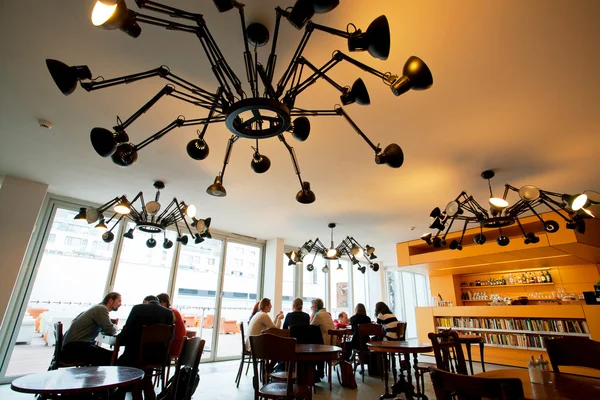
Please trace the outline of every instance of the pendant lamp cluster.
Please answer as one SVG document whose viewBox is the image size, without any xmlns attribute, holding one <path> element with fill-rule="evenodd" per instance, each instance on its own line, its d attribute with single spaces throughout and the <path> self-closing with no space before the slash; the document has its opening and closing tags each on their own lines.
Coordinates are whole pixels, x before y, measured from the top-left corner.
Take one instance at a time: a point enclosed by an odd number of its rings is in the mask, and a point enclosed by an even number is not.
<svg viewBox="0 0 600 400">
<path fill-rule="evenodd" d="M 334 222 L 327 225 L 331 230 L 331 242 L 330 247 L 326 247 L 318 238 L 305 242 L 303 246 L 291 252 L 285 253 L 289 260 L 288 265 L 293 265 L 299 263 L 303 263 L 304 258 L 314 252 L 312 262 L 306 267 L 309 272 L 314 271 L 314 262 L 317 255 L 322 255 L 325 260 L 337 260 L 344 256 L 348 257 L 353 265 L 358 265 L 358 269 L 363 275 L 366 271 L 366 266 L 360 264 L 361 258 L 373 271 L 377 272 L 380 267 L 378 263 L 371 261 L 377 258 L 375 254 L 375 248 L 368 245 L 364 247 L 353 238 L 348 236 L 334 248 L 333 230 L 337 226 Z M 326 264 L 321 271 L 328 274 L 329 268 Z M 338 270 L 342 269 L 341 264 L 338 264 Z"/>
<path fill-rule="evenodd" d="M 600 217 L 600 192 L 589 191 L 575 195 L 563 194 L 542 190 L 532 185 L 527 185 L 518 189 L 506 183 L 503 198 L 495 197 L 492 192 L 491 181 L 495 174 L 492 170 L 487 170 L 480 174 L 482 178 L 487 180 L 490 193 L 489 204 L 489 209 L 484 208 L 474 198 L 463 191 L 453 200 L 448 203 L 443 211 L 438 207 L 434 208 L 430 214 L 433 221 L 428 228 L 437 230 L 437 234 L 427 233 L 420 237 L 429 245 L 439 248 L 446 245 L 446 237 L 452 227 L 455 220 L 464 221 L 462 233 L 460 240 L 452 240 L 449 245 L 450 250 L 462 250 L 465 232 L 469 224 L 479 225 L 481 231 L 473 237 L 474 244 L 483 245 L 487 239 L 483 232 L 483 228 L 496 228 L 500 231 L 496 241 L 499 246 L 507 246 L 511 239 L 503 234 L 502 228 L 513 225 L 518 224 L 525 244 L 537 243 L 541 240 L 532 232 L 526 232 L 519 219 L 526 213 L 530 213 L 536 216 L 543 224 L 544 230 L 549 233 L 554 233 L 560 228 L 557 221 L 549 219 L 545 220 L 538 214 L 539 207 L 544 206 L 565 221 L 567 229 L 572 229 L 581 234 L 585 234 L 585 220 Z M 519 198 L 514 204 L 510 205 L 506 198 L 510 191 L 518 193 Z"/>
<path fill-rule="evenodd" d="M 128 8 L 125 0 L 97 0 L 90 19 L 94 26 L 110 30 L 119 29 L 134 39 L 141 35 L 141 23 L 197 36 L 217 82 L 212 88 L 202 88 L 174 74 L 165 66 L 129 75 L 106 79 L 101 76 L 94 78 L 87 65 L 70 66 L 54 59 L 45 60 L 55 82 L 63 94 L 69 95 L 76 89 L 78 82 L 87 92 L 156 77 L 166 80 L 167 84 L 151 99 L 126 120 L 117 119 L 117 124 L 111 129 L 96 127 L 91 130 L 90 137 L 95 150 L 101 157 L 110 157 L 115 164 L 125 167 L 135 164 L 140 150 L 178 127 L 199 126 L 196 137 L 187 144 L 187 153 L 193 160 L 204 160 L 210 154 L 206 136 L 209 124 L 224 123 L 230 132 L 222 168 L 207 190 L 208 194 L 219 197 L 227 195 L 224 183 L 225 171 L 235 143 L 241 138 L 253 140 L 250 164 L 253 171 L 260 174 L 269 171 L 271 160 L 259 151 L 259 140 L 277 137 L 289 153 L 301 188 L 295 197 L 299 203 L 308 204 L 317 199 L 308 182 L 302 179 L 294 148 L 287 143 L 286 133 L 301 142 L 307 139 L 311 130 L 309 117 L 326 116 L 342 116 L 374 152 L 376 164 L 384 164 L 397 169 L 404 163 L 404 154 L 399 145 L 393 142 L 384 148 L 374 144 L 350 117 L 342 106 L 338 105 L 328 110 L 312 110 L 295 106 L 299 95 L 320 79 L 335 87 L 341 93 L 340 100 L 344 107 L 353 103 L 365 106 L 370 104 L 370 97 L 365 84 L 360 77 L 350 85 L 342 85 L 327 76 L 327 72 L 340 62 L 344 61 L 382 80 L 396 97 L 410 90 L 424 90 L 433 85 L 433 77 L 427 65 L 415 55 L 407 59 L 400 74 L 378 71 L 336 50 L 331 59 L 321 67 L 314 66 L 302 53 L 314 31 L 324 32 L 345 39 L 349 52 L 367 51 L 374 58 L 385 60 L 389 57 L 391 39 L 388 21 L 384 15 L 377 17 L 364 32 L 351 23 L 345 31 L 317 24 L 311 20 L 315 14 L 331 12 L 339 5 L 339 0 L 297 0 L 293 6 L 285 9 L 275 8 L 276 18 L 273 32 L 258 23 L 246 24 L 243 4 L 233 0 L 213 0 L 219 12 L 226 12 L 235 8 L 239 13 L 244 50 L 243 57 L 249 87 L 245 89 L 219 48 L 202 14 L 188 12 L 155 1 L 135 0 L 137 7 L 155 14 L 146 14 Z M 137 143 L 132 141 L 127 131 L 134 122 L 166 95 L 197 106 L 206 110 L 208 116 L 190 119 L 181 115 L 154 134 Z M 293 56 L 279 80 L 273 80 L 277 59 L 277 40 L 282 18 L 304 33 Z M 259 63 L 258 48 L 266 45 L 270 39 L 271 47 L 266 66 Z M 229 19 L 221 18 L 215 23 L 230 24 Z"/>
<path fill-rule="evenodd" d="M 107 243 L 113 242 L 115 236 L 113 231 L 123 219 L 129 220 L 135 223 L 135 227 L 128 230 L 123 236 L 129 239 L 133 239 L 135 229 L 154 235 L 163 233 L 163 248 L 168 249 L 173 246 L 173 242 L 166 237 L 166 231 L 170 226 L 174 226 L 177 232 L 177 241 L 184 245 L 188 245 L 189 237 L 181 231 L 178 223 L 182 222 L 196 244 L 202 243 L 207 238 L 212 238 L 210 231 L 211 218 L 201 219 L 196 219 L 196 207 L 174 198 L 161 213 L 162 206 L 159 202 L 160 192 L 165 186 L 163 182 L 157 181 L 153 184 L 157 190 L 154 200 L 145 202 L 143 192 L 139 192 L 131 202 L 126 196 L 116 197 L 97 208 L 92 207 L 88 208 L 82 207 L 74 220 L 86 220 L 88 224 L 98 223 L 94 227 L 102 232 L 102 240 Z M 153 236 L 145 242 L 148 248 L 153 248 L 158 244 Z M 114 213 L 107 222 L 104 214 L 112 208 Z M 108 227 L 114 219 L 112 226 Z M 134 205 L 139 201 L 139 206 Z"/>
</svg>

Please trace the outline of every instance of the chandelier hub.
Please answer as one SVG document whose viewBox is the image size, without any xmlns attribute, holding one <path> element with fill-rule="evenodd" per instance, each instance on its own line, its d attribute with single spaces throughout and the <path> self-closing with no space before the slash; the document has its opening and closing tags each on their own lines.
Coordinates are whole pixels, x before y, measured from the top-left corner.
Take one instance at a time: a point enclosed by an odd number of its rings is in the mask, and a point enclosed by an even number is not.
<svg viewBox="0 0 600 400">
<path fill-rule="evenodd" d="M 150 222 L 139 222 L 136 227 L 141 231 L 152 234 L 157 234 L 163 232 L 163 227 L 158 224 Z"/>
<path fill-rule="evenodd" d="M 263 139 L 276 136 L 284 132 L 290 127 L 291 121 L 290 112 L 289 108 L 282 103 L 274 99 L 264 98 L 247 98 L 234 103 L 231 107 L 227 109 L 226 126 L 234 135 L 244 138 L 253 139 Z"/>
<path fill-rule="evenodd" d="M 508 217 L 495 217 L 486 219 L 481 222 L 481 226 L 487 228 L 500 228 L 509 226 L 515 224 L 515 218 L 506 216 Z"/>
</svg>

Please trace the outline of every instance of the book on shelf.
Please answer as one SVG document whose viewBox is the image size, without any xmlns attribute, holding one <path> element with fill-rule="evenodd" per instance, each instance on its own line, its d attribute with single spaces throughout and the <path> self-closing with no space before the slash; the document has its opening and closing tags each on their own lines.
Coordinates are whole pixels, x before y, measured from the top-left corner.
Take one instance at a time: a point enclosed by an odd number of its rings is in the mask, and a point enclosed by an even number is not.
<svg viewBox="0 0 600 400">
<path fill-rule="evenodd" d="M 436 317 L 436 325 L 440 327 L 468 328 L 496 330 L 515 330 L 527 332 L 546 332 L 567 333 L 590 334 L 586 321 L 582 320 L 546 319 L 518 318 L 495 318 L 473 317 Z"/>
</svg>

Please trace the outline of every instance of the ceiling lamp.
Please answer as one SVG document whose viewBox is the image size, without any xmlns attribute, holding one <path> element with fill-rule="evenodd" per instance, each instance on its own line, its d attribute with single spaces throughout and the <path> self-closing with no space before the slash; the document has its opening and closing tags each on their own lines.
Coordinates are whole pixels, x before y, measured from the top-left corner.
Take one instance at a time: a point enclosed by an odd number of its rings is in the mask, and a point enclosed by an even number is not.
<svg viewBox="0 0 600 400">
<path fill-rule="evenodd" d="M 193 160 L 203 160 L 210 154 L 206 136 L 209 124 L 223 123 L 231 133 L 221 170 L 207 190 L 208 194 L 219 197 L 227 195 L 224 183 L 225 172 L 235 142 L 241 138 L 253 140 L 254 144 L 250 165 L 255 173 L 266 173 L 271 165 L 270 159 L 259 152 L 258 141 L 276 137 L 289 152 L 300 186 L 295 200 L 305 205 L 314 202 L 316 197 L 309 183 L 302 179 L 294 148 L 288 144 L 285 133 L 290 133 L 297 141 L 305 141 L 310 133 L 309 117 L 324 116 L 342 116 L 373 151 L 376 163 L 398 168 L 404 163 L 404 154 L 399 145 L 393 142 L 382 149 L 379 144 L 375 145 L 339 105 L 327 110 L 313 110 L 295 106 L 297 97 L 305 90 L 321 78 L 341 92 L 340 101 L 343 106 L 355 103 L 366 106 L 371 102 L 365 83 L 360 77 L 350 85 L 342 85 L 327 76 L 327 72 L 340 62 L 345 61 L 381 79 L 397 96 L 411 89 L 420 90 L 428 89 L 433 83 L 432 75 L 426 64 L 416 56 L 409 57 L 399 75 L 378 71 L 337 50 L 331 60 L 320 67 L 314 65 L 302 55 L 313 32 L 320 31 L 344 38 L 350 52 L 366 51 L 376 59 L 387 60 L 390 49 L 390 34 L 388 20 L 384 15 L 377 17 L 364 32 L 351 23 L 345 31 L 313 23 L 311 19 L 315 13 L 326 13 L 337 7 L 340 0 L 297 0 L 293 6 L 286 9 L 276 8 L 276 21 L 272 32 L 259 23 L 246 24 L 243 4 L 233 0 L 213 0 L 219 12 L 225 12 L 235 8 L 239 11 L 244 49 L 243 57 L 248 85 L 245 91 L 242 83 L 228 63 L 210 32 L 203 15 L 180 10 L 154 1 L 135 0 L 137 7 L 166 17 L 161 18 L 128 9 L 124 0 L 98 0 L 92 12 L 92 25 L 109 30 L 119 29 L 136 39 L 141 33 L 140 22 L 197 36 L 216 80 L 215 85 L 208 89 L 200 87 L 174 74 L 165 66 L 129 75 L 106 79 L 102 77 L 93 78 L 88 66 L 69 66 L 57 60 L 46 59 L 47 66 L 54 80 L 63 94 L 71 94 L 79 82 L 87 92 L 156 77 L 164 79 L 167 83 L 157 94 L 126 120 L 117 119 L 117 124 L 111 129 L 99 127 L 93 128 L 90 135 L 93 148 L 101 157 L 110 157 L 115 164 L 125 167 L 136 162 L 139 151 L 176 128 L 198 125 L 197 137 L 189 142 L 186 151 Z M 181 115 L 154 134 L 137 143 L 130 141 L 127 128 L 165 96 L 169 96 L 205 109 L 208 116 L 188 119 Z M 293 56 L 278 81 L 274 80 L 278 34 L 282 17 L 298 29 L 304 29 L 304 33 Z M 267 44 L 271 37 L 271 47 L 266 66 L 259 63 L 257 49 Z M 217 23 L 228 23 L 224 18 Z"/>
<path fill-rule="evenodd" d="M 297 263 L 302 263 L 305 256 L 314 253 L 312 262 L 306 266 L 309 272 L 314 271 L 314 262 L 317 255 L 322 255 L 325 260 L 337 260 L 344 256 L 348 257 L 353 265 L 358 265 L 358 270 L 364 274 L 367 268 L 361 265 L 359 259 L 363 257 L 365 261 L 373 271 L 377 272 L 380 267 L 378 263 L 374 263 L 370 260 L 376 259 L 375 248 L 368 245 L 364 247 L 352 237 L 347 237 L 340 243 L 334 247 L 333 230 L 336 226 L 334 222 L 327 225 L 331 230 L 331 239 L 330 246 L 326 247 L 319 238 L 307 241 L 304 245 L 297 250 L 285 253 L 289 260 L 288 265 L 293 265 Z M 325 273 L 329 272 L 329 268 L 326 264 L 322 270 Z M 337 271 L 341 269 L 341 264 L 338 263 Z"/>
<path fill-rule="evenodd" d="M 449 202 L 443 212 L 438 206 L 429 214 L 433 221 L 428 228 L 437 230 L 437 234 L 427 233 L 420 237 L 429 245 L 439 248 L 446 245 L 446 237 L 456 219 L 464 221 L 462 234 L 459 240 L 452 240 L 449 245 L 450 250 L 463 250 L 463 240 L 468 224 L 472 223 L 479 225 L 480 232 L 474 236 L 473 240 L 475 244 L 483 245 L 487 239 L 483 232 L 483 228 L 496 228 L 500 231 L 495 243 L 501 246 L 507 246 L 511 239 L 503 234 L 502 228 L 517 224 L 521 230 L 525 244 L 537 243 L 541 240 L 532 232 L 525 232 L 519 218 L 527 213 L 532 213 L 543 223 L 545 232 L 554 233 L 559 229 L 559 224 L 553 220 L 543 220 L 536 209 L 543 205 L 566 221 L 566 228 L 572 229 L 581 234 L 585 234 L 585 219 L 596 218 L 600 215 L 600 192 L 587 191 L 582 194 L 574 195 L 561 194 L 543 190 L 531 185 L 526 185 L 518 189 L 506 183 L 503 198 L 494 197 L 490 181 L 495 175 L 493 170 L 487 170 L 480 174 L 482 178 L 487 180 L 490 194 L 489 203 L 489 210 L 481 206 L 474 198 L 463 191 L 457 198 Z M 506 199 L 510 190 L 519 194 L 519 199 L 511 206 Z"/>
<path fill-rule="evenodd" d="M 89 224 L 97 223 L 96 228 L 103 232 L 102 240 L 107 243 L 113 242 L 115 236 L 113 231 L 120 221 L 125 218 L 135 223 L 135 227 L 128 230 L 122 237 L 133 239 L 135 229 L 152 234 L 164 233 L 163 248 L 168 249 L 173 246 L 173 242 L 166 238 L 166 231 L 170 226 L 174 226 L 178 234 L 177 241 L 184 245 L 188 244 L 188 236 L 182 233 L 178 224 L 182 221 L 188 232 L 194 239 L 194 243 L 198 244 L 211 237 L 209 228 L 212 218 L 196 219 L 196 206 L 178 201 L 175 197 L 163 211 L 162 206 L 159 202 L 160 192 L 165 186 L 163 182 L 157 181 L 153 186 L 158 190 L 153 201 L 145 202 L 143 192 L 139 192 L 131 202 L 125 195 L 117 197 L 97 208 L 92 207 L 88 208 L 82 207 L 79 212 L 73 219 L 78 220 L 85 220 Z M 152 237 L 146 241 L 147 247 L 154 248 L 158 242 Z M 114 213 L 107 222 L 104 215 L 112 206 Z M 109 230 L 108 226 L 115 218 L 116 220 Z M 139 201 L 139 209 L 134 205 Z M 194 234 L 192 228 L 197 232 Z"/>
</svg>

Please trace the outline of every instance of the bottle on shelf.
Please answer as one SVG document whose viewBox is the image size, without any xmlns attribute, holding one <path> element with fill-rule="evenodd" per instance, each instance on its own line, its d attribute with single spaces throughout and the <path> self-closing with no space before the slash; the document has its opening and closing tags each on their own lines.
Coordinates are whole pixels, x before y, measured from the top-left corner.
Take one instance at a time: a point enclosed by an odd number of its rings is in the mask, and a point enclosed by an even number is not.
<svg viewBox="0 0 600 400">
<path fill-rule="evenodd" d="M 546 271 L 546 282 L 548 283 L 552 283 L 553 281 L 551 276 L 549 272 L 550 271 Z"/>
<path fill-rule="evenodd" d="M 534 273 L 530 273 L 530 278 L 529 283 L 536 283 L 536 279 Z"/>
<path fill-rule="evenodd" d="M 505 278 L 504 277 L 503 275 L 501 279 L 501 284 L 504 285 L 508 284 L 507 283 Z"/>
<path fill-rule="evenodd" d="M 521 283 L 524 284 L 528 283 L 529 282 L 525 273 L 523 273 L 521 277 Z"/>
<path fill-rule="evenodd" d="M 509 274 L 508 284 L 509 283 L 511 285 L 515 284 L 515 281 L 512 275 L 513 274 Z"/>
<path fill-rule="evenodd" d="M 541 276 L 541 283 L 545 283 L 547 282 L 546 278 L 545 271 L 542 271 Z"/>
</svg>

